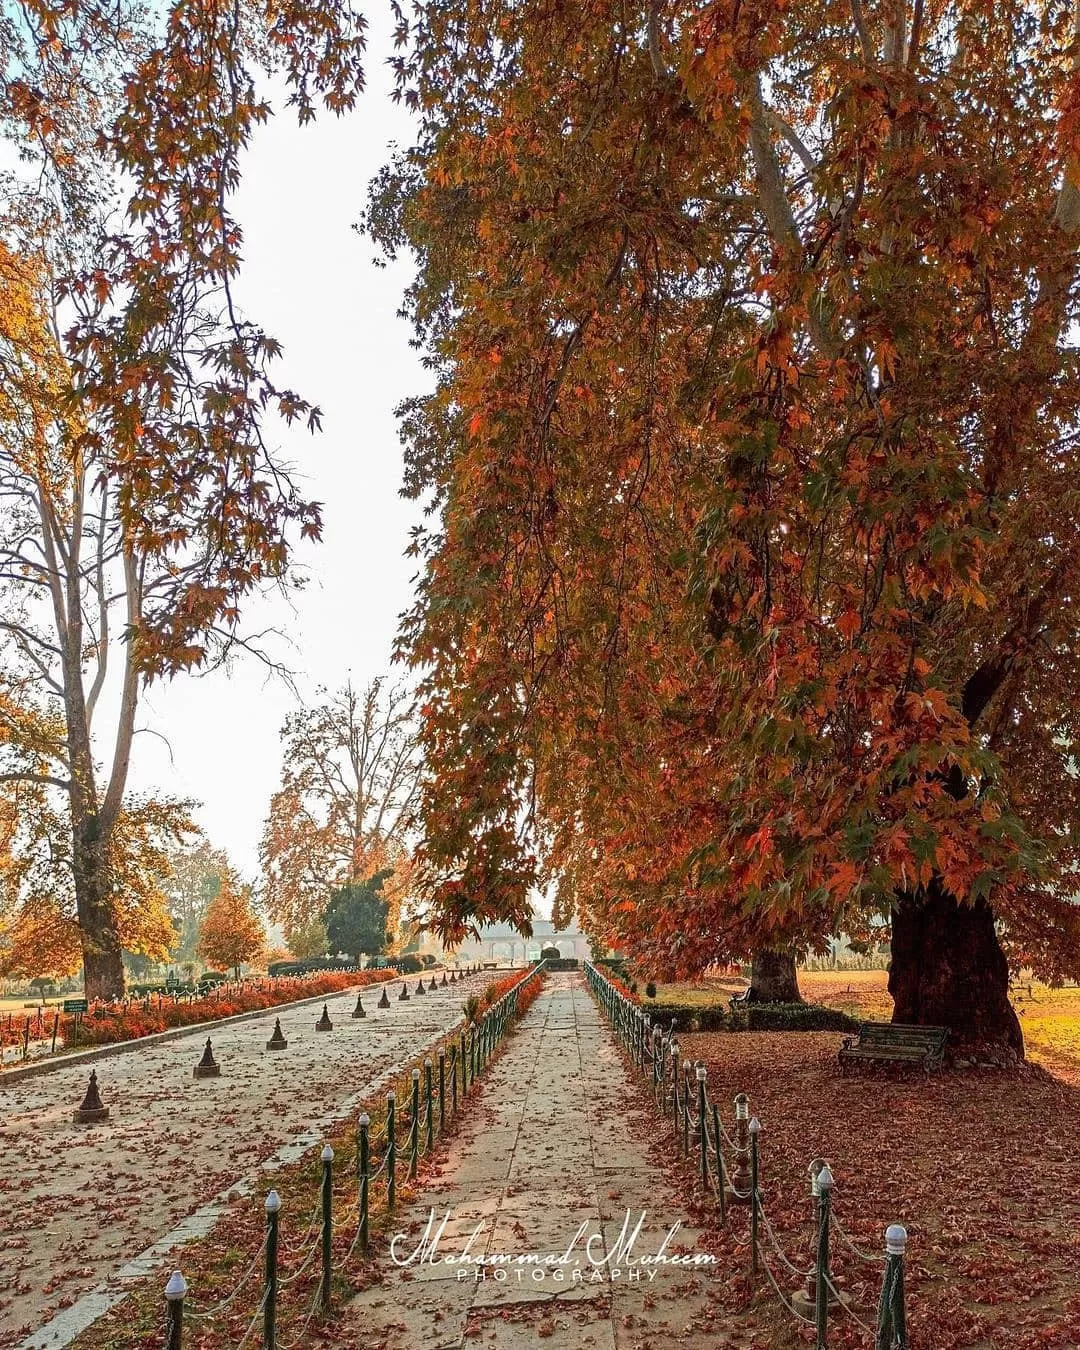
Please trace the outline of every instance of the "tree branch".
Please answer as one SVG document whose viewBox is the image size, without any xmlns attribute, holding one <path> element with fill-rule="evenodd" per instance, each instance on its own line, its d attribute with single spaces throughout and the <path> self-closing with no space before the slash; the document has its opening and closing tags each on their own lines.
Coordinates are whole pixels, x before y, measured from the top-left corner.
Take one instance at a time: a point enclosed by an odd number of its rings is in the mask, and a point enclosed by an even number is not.
<svg viewBox="0 0 1080 1350">
<path fill-rule="evenodd" d="M 63 790 L 69 790 L 71 786 L 70 780 L 62 780 L 51 775 L 28 772 L 12 772 L 8 773 L 0 773 L 0 782 L 32 782 L 54 786 Z"/>
</svg>

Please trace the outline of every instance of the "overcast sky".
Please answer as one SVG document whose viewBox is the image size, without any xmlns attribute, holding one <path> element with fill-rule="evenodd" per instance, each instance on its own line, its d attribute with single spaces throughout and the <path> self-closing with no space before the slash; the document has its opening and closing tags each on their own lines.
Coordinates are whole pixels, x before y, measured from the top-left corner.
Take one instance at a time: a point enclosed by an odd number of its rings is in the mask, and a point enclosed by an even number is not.
<svg viewBox="0 0 1080 1350">
<path fill-rule="evenodd" d="M 295 647 L 278 646 L 307 693 L 350 677 L 358 684 L 387 671 L 398 615 L 409 603 L 414 564 L 403 556 L 418 508 L 400 498 L 401 456 L 393 410 L 400 398 L 425 387 L 426 378 L 408 344 L 409 328 L 394 315 L 411 274 L 407 264 L 381 270 L 372 265 L 372 245 L 354 232 L 369 181 L 388 156 L 389 145 L 411 140 L 409 117 L 391 102 L 384 62 L 389 49 L 386 16 L 372 11 L 367 92 L 354 114 L 339 120 L 325 117 L 302 130 L 285 110 L 259 131 L 247 160 L 237 213 L 245 231 L 245 270 L 239 292 L 247 313 L 285 345 L 276 378 L 322 406 L 323 433 L 281 429 L 275 433 L 310 497 L 325 503 L 323 544 L 302 551 L 311 578 L 292 609 L 279 600 L 251 607 L 248 630 L 272 623 L 285 629 Z M 214 845 L 224 847 L 245 874 L 254 877 L 262 822 L 280 768 L 278 729 L 293 700 L 289 691 L 249 657 L 232 669 L 148 690 L 139 723 L 154 730 L 137 736 L 131 787 L 197 798 L 202 804 L 197 817 Z"/>
</svg>

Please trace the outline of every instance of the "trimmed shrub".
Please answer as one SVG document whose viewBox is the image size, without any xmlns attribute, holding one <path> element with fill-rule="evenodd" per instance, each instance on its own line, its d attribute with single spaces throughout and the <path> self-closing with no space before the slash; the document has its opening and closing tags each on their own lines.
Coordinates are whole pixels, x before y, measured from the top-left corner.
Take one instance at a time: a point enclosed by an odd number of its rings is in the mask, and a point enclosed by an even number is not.
<svg viewBox="0 0 1080 1350">
<path fill-rule="evenodd" d="M 646 997 L 652 1000 L 655 1000 L 657 992 L 657 988 L 654 982 L 650 981 L 646 985 L 645 991 Z"/>
<path fill-rule="evenodd" d="M 731 1015 L 736 1030 L 773 1031 L 857 1031 L 860 1023 L 842 1011 L 816 1004 L 784 1004 L 748 1003 Z"/>
<path fill-rule="evenodd" d="M 747 1004 L 732 1012 L 723 1004 L 689 1006 L 673 1003 L 648 1003 L 648 1013 L 667 1031 L 673 1023 L 676 1032 L 757 1031 L 856 1031 L 860 1023 L 841 1011 L 815 1004 Z"/>
</svg>

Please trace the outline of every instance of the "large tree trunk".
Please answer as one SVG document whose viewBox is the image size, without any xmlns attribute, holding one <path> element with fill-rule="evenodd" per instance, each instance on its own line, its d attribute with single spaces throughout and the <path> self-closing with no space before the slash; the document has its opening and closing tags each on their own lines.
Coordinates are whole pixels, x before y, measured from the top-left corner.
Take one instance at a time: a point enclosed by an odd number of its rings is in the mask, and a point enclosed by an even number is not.
<svg viewBox="0 0 1080 1350">
<path fill-rule="evenodd" d="M 998 940 L 992 908 L 982 899 L 971 905 L 961 904 L 934 882 L 927 891 L 899 896 L 892 912 L 892 952 L 888 988 L 894 999 L 894 1022 L 949 1027 L 951 1056 L 993 1063 L 1008 1063 L 1024 1057 L 1024 1043 L 1019 1021 L 1008 999 L 1008 963 Z"/>
<path fill-rule="evenodd" d="M 792 952 L 761 950 L 753 953 L 750 988 L 747 996 L 749 1002 L 780 1003 L 799 1003 L 803 1002 L 798 986 L 795 957 Z"/>
<path fill-rule="evenodd" d="M 89 999 L 121 998 L 125 990 L 125 977 L 120 940 L 111 899 L 111 885 L 108 873 L 107 852 L 95 818 L 74 827 L 74 875 L 77 912 L 82 941 L 85 995 Z"/>
</svg>

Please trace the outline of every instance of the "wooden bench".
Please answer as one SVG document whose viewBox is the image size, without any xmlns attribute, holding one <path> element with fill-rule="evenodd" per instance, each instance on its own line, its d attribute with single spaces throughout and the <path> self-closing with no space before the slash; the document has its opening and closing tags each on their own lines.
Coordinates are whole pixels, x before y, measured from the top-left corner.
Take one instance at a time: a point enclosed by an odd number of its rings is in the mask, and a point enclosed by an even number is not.
<svg viewBox="0 0 1080 1350">
<path fill-rule="evenodd" d="M 948 1028 L 877 1022 L 860 1023 L 858 1035 L 845 1037 L 844 1042 L 838 1053 L 838 1062 L 842 1071 L 849 1063 L 888 1062 L 912 1065 L 923 1068 L 927 1072 L 940 1067 L 948 1034 Z"/>
<path fill-rule="evenodd" d="M 729 1008 L 732 1014 L 749 1005 L 750 999 L 750 984 L 746 989 L 739 993 L 731 996 L 729 999 Z"/>
</svg>

